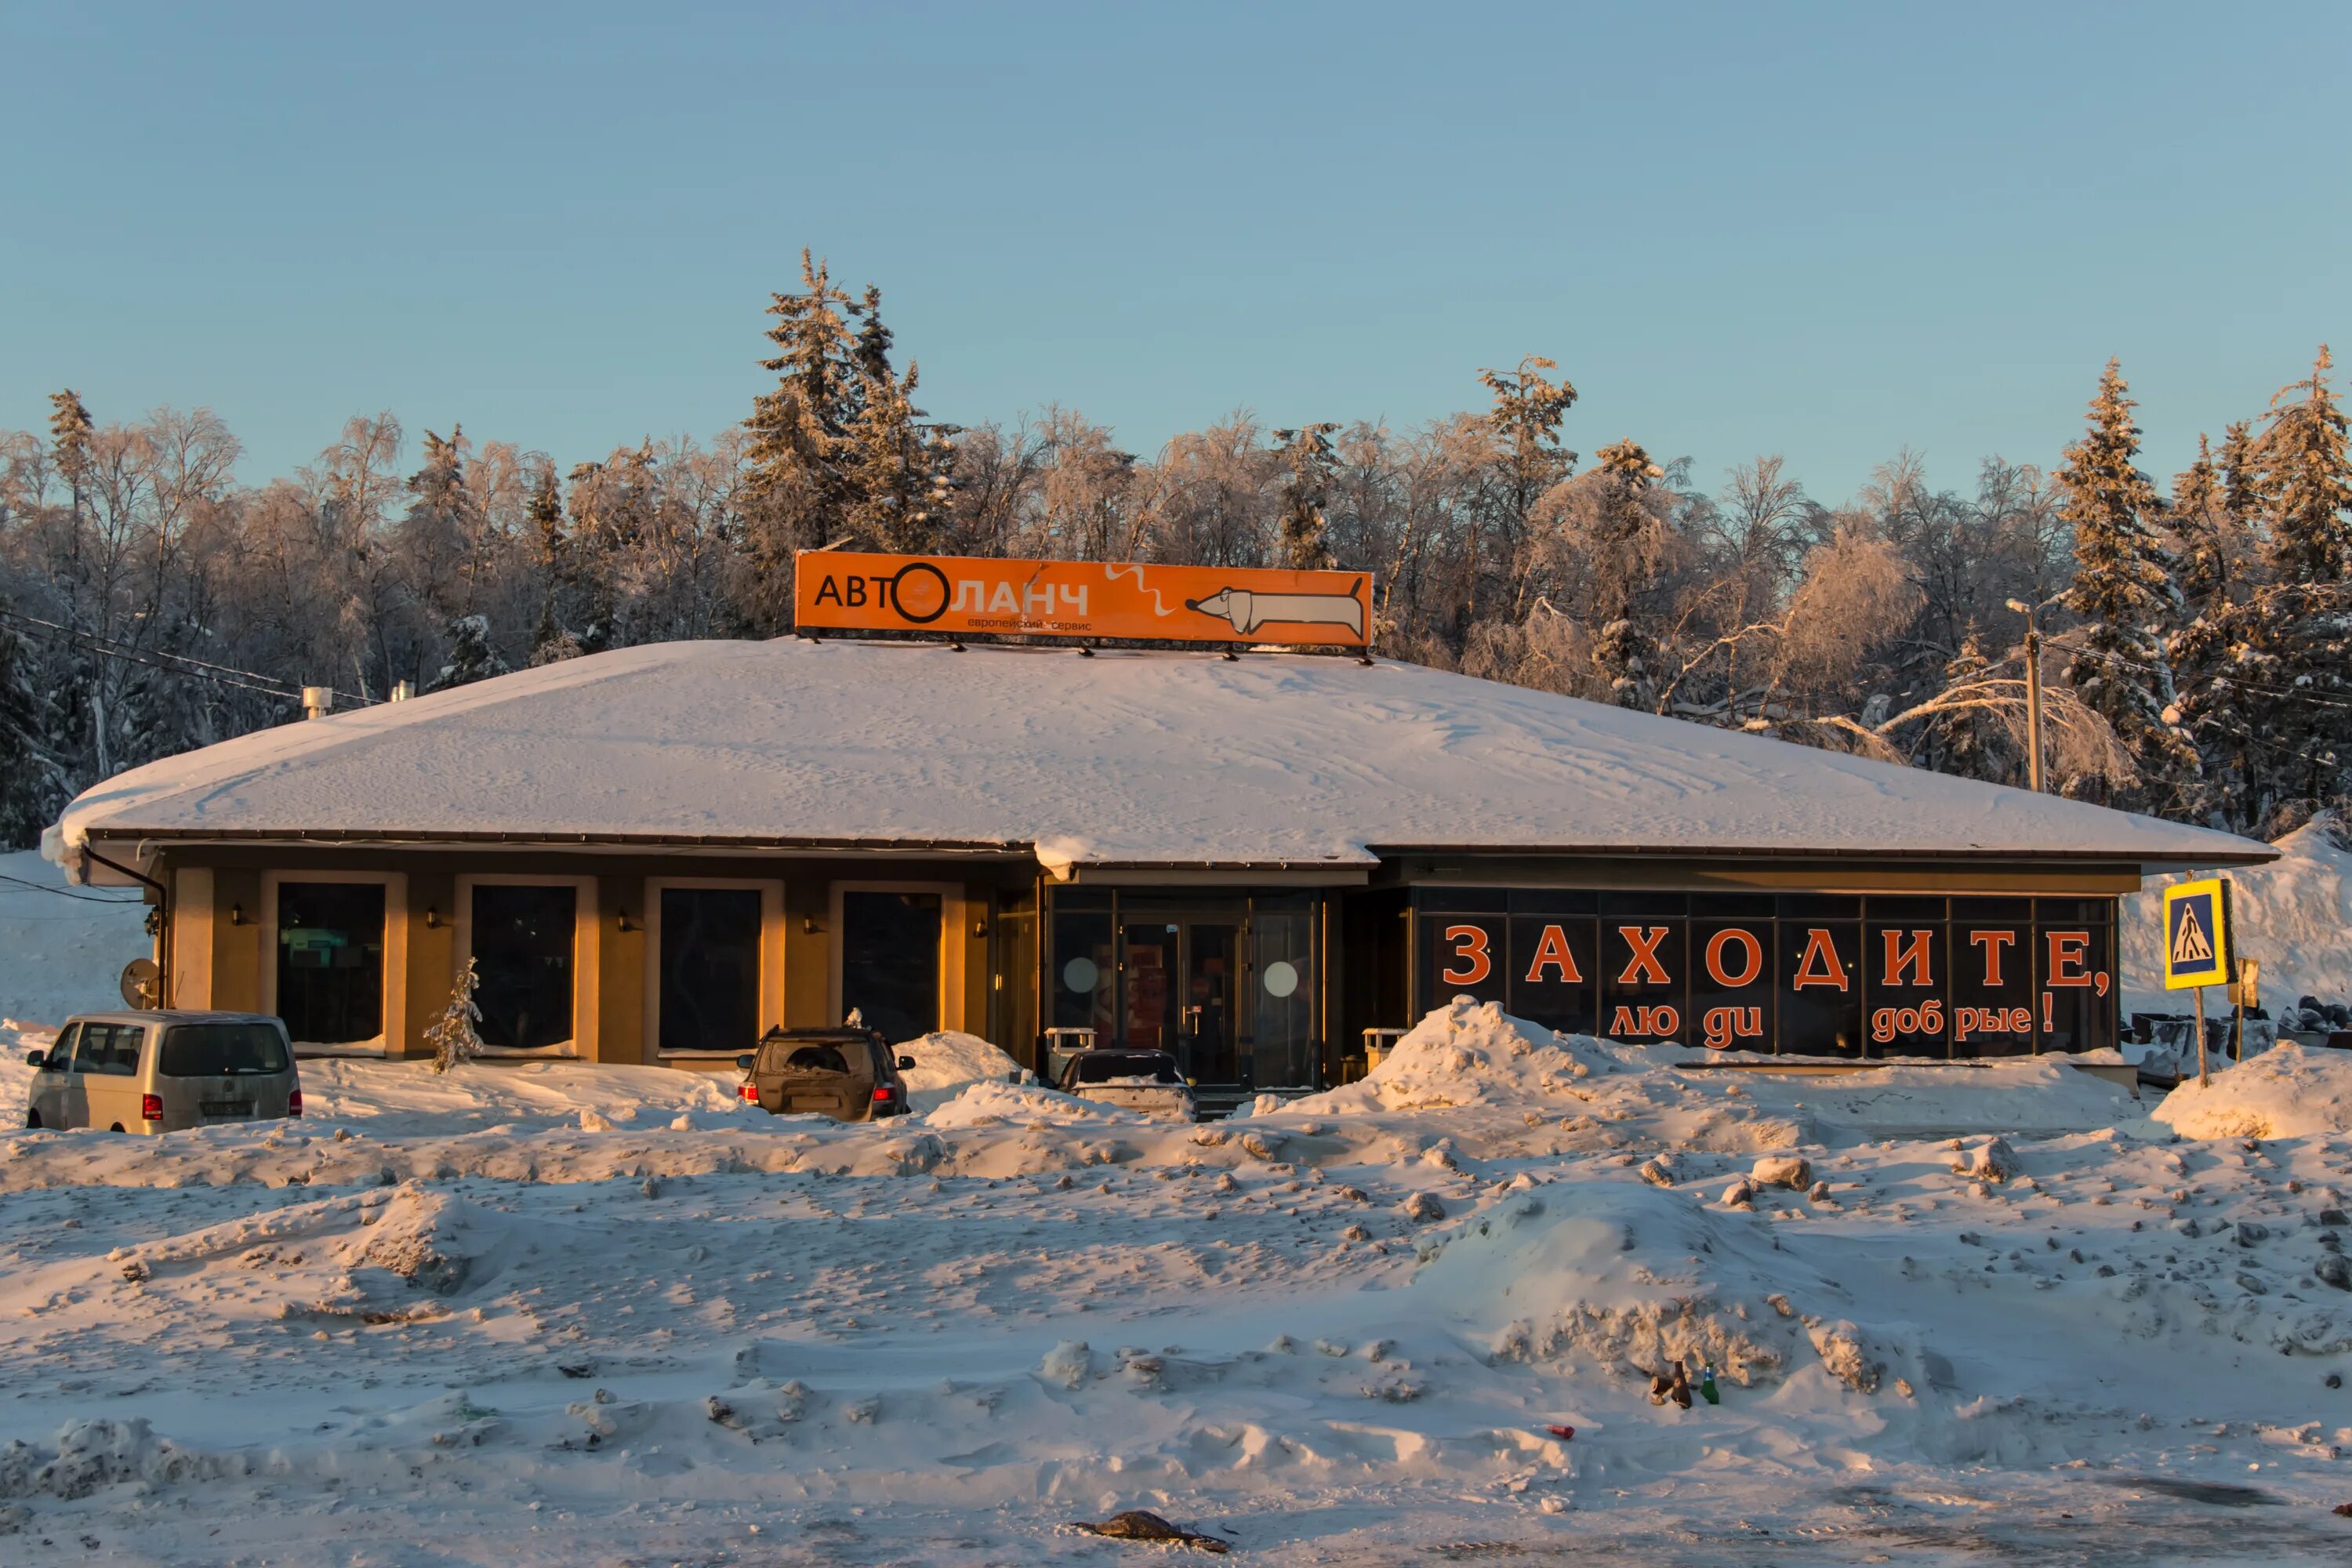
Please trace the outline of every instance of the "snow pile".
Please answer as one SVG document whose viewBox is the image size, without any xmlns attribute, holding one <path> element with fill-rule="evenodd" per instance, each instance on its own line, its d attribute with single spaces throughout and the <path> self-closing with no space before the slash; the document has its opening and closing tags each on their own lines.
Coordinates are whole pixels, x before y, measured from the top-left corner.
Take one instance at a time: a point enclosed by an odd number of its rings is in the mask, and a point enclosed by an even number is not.
<svg viewBox="0 0 2352 1568">
<path fill-rule="evenodd" d="M 1297 1111 L 1412 1110 L 1487 1105 L 1527 1106 L 1559 1099 L 1575 1080 L 1615 1066 L 1601 1045 L 1585 1037 L 1566 1036 L 1506 1014 L 1498 1004 L 1461 998 L 1431 1013 L 1398 1040 L 1378 1068 L 1358 1082 L 1292 1103 Z"/>
<path fill-rule="evenodd" d="M 118 984 L 121 969 L 132 959 L 152 955 L 152 942 L 144 931 L 145 910 L 137 890 L 69 889 L 60 869 L 30 850 L 0 855 L 0 1015 L 54 1027 L 76 1012 L 122 1006 Z"/>
<path fill-rule="evenodd" d="M 2202 1139 L 2304 1137 L 2352 1131 L 2352 1052 L 2305 1047 L 2289 1042 L 2213 1075 L 2210 1086 L 2202 1088 L 2192 1079 L 2179 1085 L 2156 1109 L 2152 1117 L 2185 1136 Z"/>
<path fill-rule="evenodd" d="M 961 1091 L 919 1119 L 922 1125 L 938 1130 L 971 1129 L 999 1124 L 1042 1126 L 1091 1122 L 1140 1124 L 1142 1119 L 1108 1104 L 1083 1100 L 1039 1086 L 985 1080 L 968 1084 Z"/>
<path fill-rule="evenodd" d="M 2329 837 L 2330 819 L 2322 818 L 2298 829 L 2275 844 L 2283 858 L 2270 865 L 2231 871 L 2233 938 L 2238 955 L 2261 961 L 2261 992 L 2273 1015 L 2307 994 L 2325 1002 L 2352 1002 L 2352 857 Z M 2185 879 L 2171 876 L 2151 882 L 2145 892 L 2123 900 L 2119 912 L 2123 985 L 2126 1005 L 2168 1013 L 2190 1010 L 2186 993 L 2165 993 L 2161 956 L 2162 887 Z M 2208 999 L 2211 1007 L 2221 1005 L 2218 991 Z"/>
<path fill-rule="evenodd" d="M 452 1132 L 498 1125 L 570 1122 L 591 1131 L 609 1131 L 615 1126 L 656 1126 L 689 1112 L 735 1117 L 755 1113 L 719 1077 L 666 1068 L 548 1060 L 468 1063 L 446 1074 L 435 1074 L 426 1060 L 310 1059 L 299 1064 L 308 1115 L 313 1121 L 348 1121 L 379 1137 L 412 1132 Z"/>
<path fill-rule="evenodd" d="M 929 1112 L 956 1097 L 966 1086 L 982 1081 L 1014 1082 L 1023 1069 L 1006 1054 L 982 1037 L 955 1030 L 939 1030 L 895 1046 L 898 1056 L 914 1058 L 916 1067 L 899 1069 L 914 1110 Z"/>
</svg>

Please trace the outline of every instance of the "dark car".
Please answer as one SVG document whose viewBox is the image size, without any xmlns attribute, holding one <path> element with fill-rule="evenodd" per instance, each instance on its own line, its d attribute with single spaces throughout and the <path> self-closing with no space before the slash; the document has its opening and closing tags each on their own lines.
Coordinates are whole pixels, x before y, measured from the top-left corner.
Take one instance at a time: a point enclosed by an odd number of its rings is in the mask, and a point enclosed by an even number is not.
<svg viewBox="0 0 2352 1568">
<path fill-rule="evenodd" d="M 771 1029 L 754 1052 L 736 1058 L 745 1076 L 738 1089 L 739 1097 L 773 1114 L 817 1113 L 847 1122 L 907 1114 L 909 1108 L 908 1093 L 898 1069 L 915 1067 L 912 1058 L 896 1057 L 879 1031 L 859 1027 Z"/>
</svg>

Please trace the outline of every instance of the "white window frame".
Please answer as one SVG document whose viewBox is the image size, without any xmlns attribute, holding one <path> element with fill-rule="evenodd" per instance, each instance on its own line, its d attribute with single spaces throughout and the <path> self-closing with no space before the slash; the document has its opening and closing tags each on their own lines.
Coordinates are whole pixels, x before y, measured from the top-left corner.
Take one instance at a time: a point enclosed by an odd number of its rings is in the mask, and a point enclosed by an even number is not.
<svg viewBox="0 0 2352 1568">
<path fill-rule="evenodd" d="M 761 1033 L 782 1025 L 785 1016 L 785 886 L 782 879 L 695 877 L 652 877 L 645 880 L 641 919 L 646 933 L 644 994 L 644 1037 L 649 1059 L 689 1060 L 723 1055 L 730 1061 L 736 1053 L 662 1051 L 659 1033 L 662 939 L 661 896 L 666 890 L 698 889 L 754 890 L 761 896 L 757 990 L 757 1027 Z"/>
<path fill-rule="evenodd" d="M 597 1041 L 599 901 L 594 876 L 514 873 L 466 873 L 456 877 L 452 985 L 472 957 L 472 897 L 475 889 L 482 886 L 571 887 L 576 891 L 573 950 L 572 1029 L 569 1052 L 559 1046 L 534 1048 L 490 1047 L 493 1054 L 503 1058 L 596 1060 Z"/>
<path fill-rule="evenodd" d="M 261 951 L 257 985 L 262 1013 L 278 1016 L 278 976 L 280 889 L 287 884 L 340 884 L 379 885 L 384 888 L 384 920 L 383 991 L 380 1012 L 384 1055 L 401 1056 L 406 1036 L 407 875 L 397 871 L 308 870 L 264 870 L 261 879 Z M 314 1045 L 360 1045 L 365 1042 L 299 1042 Z"/>
<path fill-rule="evenodd" d="M 940 945 L 937 968 L 939 991 L 936 1008 L 940 1029 L 952 1028 L 955 1011 L 950 1007 L 950 985 L 957 966 L 950 963 L 950 922 L 958 918 L 965 895 L 961 882 L 899 880 L 843 880 L 831 883 L 829 892 L 830 957 L 828 984 L 828 1016 L 836 1021 L 844 1018 L 844 966 L 845 952 L 845 893 L 855 892 L 936 893 L 940 899 Z"/>
</svg>

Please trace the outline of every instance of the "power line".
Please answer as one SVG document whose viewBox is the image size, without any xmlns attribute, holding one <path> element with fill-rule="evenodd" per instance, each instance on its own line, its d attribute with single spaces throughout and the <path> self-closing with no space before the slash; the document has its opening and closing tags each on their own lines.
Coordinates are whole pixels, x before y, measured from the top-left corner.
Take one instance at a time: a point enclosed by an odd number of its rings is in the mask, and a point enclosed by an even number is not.
<svg viewBox="0 0 2352 1568">
<path fill-rule="evenodd" d="M 123 647 L 118 640 L 10 610 L 0 610 L 1 618 L 49 632 L 87 651 L 102 657 L 262 694 L 290 702 L 300 703 L 303 692 L 275 677 L 160 649 L 135 651 Z M 362 707 L 377 705 L 377 700 L 329 689 L 336 698 Z"/>
<path fill-rule="evenodd" d="M 115 899 L 90 896 L 0 873 L 0 881 L 78 901 L 117 906 L 137 906 L 144 900 L 141 898 Z"/>
</svg>

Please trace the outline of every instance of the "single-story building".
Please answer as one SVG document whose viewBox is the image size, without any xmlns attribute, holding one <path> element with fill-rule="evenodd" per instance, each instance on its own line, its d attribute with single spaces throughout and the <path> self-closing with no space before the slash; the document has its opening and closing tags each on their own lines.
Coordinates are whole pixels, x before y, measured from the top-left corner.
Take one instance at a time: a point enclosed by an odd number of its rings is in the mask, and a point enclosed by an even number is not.
<svg viewBox="0 0 2352 1568">
<path fill-rule="evenodd" d="M 2155 871 L 2259 864 L 2273 851 L 2232 836 L 1399 663 L 1280 652 L 1111 651 L 793 638 L 635 647 L 253 734 L 113 777 L 72 803 L 49 848 L 82 881 L 150 887 L 170 1005 L 278 1013 L 299 1040 L 416 1054 L 469 959 L 480 978 L 481 1036 L 502 1051 L 690 1066 L 732 1058 L 769 1026 L 838 1023 L 853 1009 L 898 1039 L 943 1027 L 981 1034 L 1036 1066 L 1054 1029 L 1175 1052 L 1201 1084 L 1276 1089 L 1335 1081 L 1364 1036 L 1466 993 L 1549 1025 L 1624 1038 L 1800 1055 L 1972 1057 L 2100 1047 L 2116 1039 L 2116 900 Z"/>
</svg>

